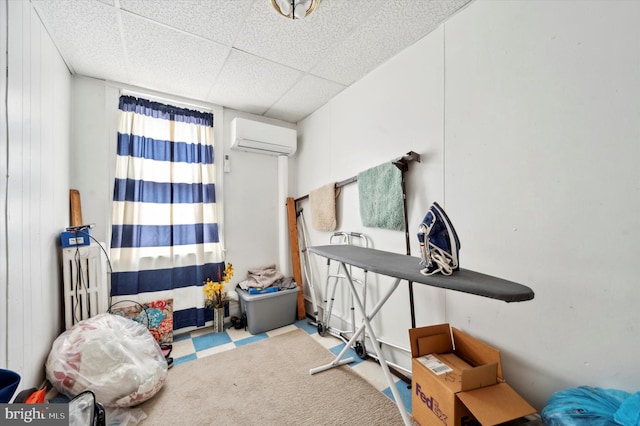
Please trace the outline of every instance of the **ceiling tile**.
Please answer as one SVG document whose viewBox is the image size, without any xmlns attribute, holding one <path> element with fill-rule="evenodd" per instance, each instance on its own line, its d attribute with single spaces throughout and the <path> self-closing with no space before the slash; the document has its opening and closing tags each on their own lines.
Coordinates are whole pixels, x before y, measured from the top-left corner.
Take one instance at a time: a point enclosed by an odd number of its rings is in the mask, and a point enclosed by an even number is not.
<svg viewBox="0 0 640 426">
<path fill-rule="evenodd" d="M 384 7 L 380 9 L 377 19 L 377 25 L 381 24 L 385 21 L 396 24 L 397 37 L 405 40 L 405 46 L 408 47 L 427 35 L 435 29 L 450 16 L 470 2 L 472 0 L 446 0 L 410 1 L 411 7 L 407 7 L 407 0 L 393 0 L 385 3 Z M 385 17 L 380 15 L 390 15 Z"/>
<path fill-rule="evenodd" d="M 307 75 L 299 81 L 277 102 L 264 114 L 268 117 L 277 118 L 294 123 L 298 122 L 317 109 L 325 104 L 331 99 L 345 88 L 345 86 L 313 76 Z"/>
<path fill-rule="evenodd" d="M 112 79 L 118 81 L 127 81 L 124 51 L 122 47 L 116 13 L 115 9 L 104 3 L 91 0 L 58 0 L 54 2 L 49 0 L 33 0 L 32 3 L 59 50 L 65 61 L 74 73 L 92 77 Z"/>
<path fill-rule="evenodd" d="M 230 50 L 223 45 L 156 24 L 126 12 L 122 12 L 123 29 L 129 66 L 130 84 L 201 100 L 206 97 Z"/>
<path fill-rule="evenodd" d="M 234 45 L 238 49 L 307 72 L 324 55 L 331 54 L 332 49 L 339 45 L 347 35 L 380 6 L 381 0 L 352 0 L 348 2 L 348 7 L 344 7 L 345 3 L 339 2 L 323 1 L 313 13 L 303 20 L 293 20 L 285 18 L 277 13 L 271 6 L 270 1 L 256 1 Z"/>
<path fill-rule="evenodd" d="M 273 104 L 297 81 L 302 77 L 302 73 L 294 69 L 241 52 L 233 50 L 229 57 L 223 71 L 218 78 L 208 98 L 210 102 L 231 107 L 232 108 L 257 114 L 262 114 Z"/>
<path fill-rule="evenodd" d="M 388 1 L 380 8 L 365 22 L 347 37 L 343 44 L 337 47 L 332 55 L 327 55 L 310 71 L 314 74 L 347 85 L 351 84 L 406 48 L 412 45 L 439 26 L 446 17 L 470 1 L 466 0 L 418 1 L 395 0 Z"/>
<path fill-rule="evenodd" d="M 119 0 L 122 9 L 184 31 L 228 46 L 232 44 L 245 19 L 247 13 L 255 0 L 202 0 L 198 1 L 190 0 L 175 0 L 169 1 L 147 0 Z"/>
</svg>

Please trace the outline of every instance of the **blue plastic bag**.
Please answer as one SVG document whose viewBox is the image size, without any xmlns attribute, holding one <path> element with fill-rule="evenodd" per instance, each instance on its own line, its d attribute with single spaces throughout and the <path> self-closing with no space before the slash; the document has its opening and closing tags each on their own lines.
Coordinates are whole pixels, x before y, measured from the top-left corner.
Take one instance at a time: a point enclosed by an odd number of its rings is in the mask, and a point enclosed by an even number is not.
<svg viewBox="0 0 640 426">
<path fill-rule="evenodd" d="M 581 426 L 585 425 L 602 426 L 640 426 L 640 392 L 633 394 L 618 390 L 597 388 L 583 386 L 576 388 L 564 389 L 553 394 L 542 411 L 541 415 L 543 423 L 548 426 Z"/>
<path fill-rule="evenodd" d="M 621 405 L 614 415 L 614 420 L 622 425 L 631 425 L 635 426 L 640 425 L 640 391 L 639 393 L 634 394 L 625 400 Z"/>
</svg>

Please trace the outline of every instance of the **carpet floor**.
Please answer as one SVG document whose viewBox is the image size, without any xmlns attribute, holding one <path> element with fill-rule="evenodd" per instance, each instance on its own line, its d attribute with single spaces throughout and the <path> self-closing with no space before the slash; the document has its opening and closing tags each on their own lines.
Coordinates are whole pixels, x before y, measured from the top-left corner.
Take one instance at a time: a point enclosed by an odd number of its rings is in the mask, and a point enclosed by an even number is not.
<svg viewBox="0 0 640 426">
<path fill-rule="evenodd" d="M 310 368 L 330 363 L 334 356 L 303 330 L 299 329 L 173 367 L 162 390 L 150 400 L 139 406 L 148 416 L 141 425 L 157 425 L 178 424 L 201 425 L 342 425 L 358 424 L 379 425 L 402 425 L 402 420 L 396 405 L 387 397 L 346 365 L 312 375 L 308 374 Z"/>
</svg>

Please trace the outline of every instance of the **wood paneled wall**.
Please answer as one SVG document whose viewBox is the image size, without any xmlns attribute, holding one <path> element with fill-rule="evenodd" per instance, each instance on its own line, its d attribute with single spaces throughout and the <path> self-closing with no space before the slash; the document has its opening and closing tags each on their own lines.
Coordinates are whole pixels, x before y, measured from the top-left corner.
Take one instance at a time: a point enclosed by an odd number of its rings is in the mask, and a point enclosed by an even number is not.
<svg viewBox="0 0 640 426">
<path fill-rule="evenodd" d="M 40 386 L 44 378 L 44 364 L 52 343 L 63 327 L 60 288 L 59 234 L 69 223 L 69 204 L 70 120 L 71 76 L 69 71 L 29 2 L 0 0 L 3 27 L 8 26 L 6 45 L 8 50 L 5 115 L 7 126 L 0 142 L 2 151 L 0 157 L 7 173 L 3 173 L 2 190 L 2 216 L 3 226 L 0 267 L 2 282 L 0 301 L 0 367 L 17 371 L 22 377 L 20 389 Z"/>
</svg>

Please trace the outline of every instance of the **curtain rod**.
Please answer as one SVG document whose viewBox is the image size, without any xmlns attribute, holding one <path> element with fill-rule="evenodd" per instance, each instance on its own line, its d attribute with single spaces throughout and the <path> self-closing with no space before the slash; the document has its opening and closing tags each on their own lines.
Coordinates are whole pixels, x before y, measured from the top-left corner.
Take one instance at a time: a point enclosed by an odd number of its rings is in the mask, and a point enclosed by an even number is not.
<svg viewBox="0 0 640 426">
<path fill-rule="evenodd" d="M 176 98 L 166 97 L 159 95 L 132 90 L 124 88 L 120 88 L 120 94 L 126 96 L 141 97 L 153 101 L 168 104 L 174 106 L 186 108 L 191 109 L 195 109 L 208 112 L 213 112 L 213 108 L 202 104 L 194 103 L 188 101 L 182 100 Z"/>
<path fill-rule="evenodd" d="M 408 170 L 408 166 L 407 163 L 411 161 L 421 162 L 420 154 L 413 151 L 410 151 L 398 160 L 394 160 L 391 162 L 395 165 L 403 172 Z M 335 187 L 336 189 L 346 185 L 357 181 L 357 176 L 354 176 L 347 179 L 337 182 L 336 181 Z M 310 196 L 307 194 L 295 199 L 295 203 L 306 199 Z"/>
</svg>

